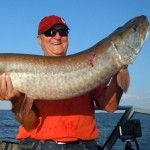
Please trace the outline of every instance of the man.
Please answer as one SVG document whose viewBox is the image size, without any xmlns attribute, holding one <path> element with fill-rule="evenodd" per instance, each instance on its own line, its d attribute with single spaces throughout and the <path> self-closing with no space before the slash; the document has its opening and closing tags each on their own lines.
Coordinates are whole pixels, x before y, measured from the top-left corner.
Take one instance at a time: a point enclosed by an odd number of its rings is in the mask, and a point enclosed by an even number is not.
<svg viewBox="0 0 150 150">
<path fill-rule="evenodd" d="M 14 89 L 10 78 L 7 74 L 3 73 L 0 77 L 0 99 L 6 100 L 8 99 L 11 101 L 16 118 L 21 124 L 19 128 L 19 132 L 16 139 L 20 140 L 20 144 L 19 149 L 38 149 L 66 150 L 86 150 L 84 149 L 92 150 L 98 150 L 95 140 L 98 136 L 98 131 L 96 127 L 95 119 L 94 114 L 94 103 L 102 109 L 111 112 L 115 111 L 118 105 L 123 92 L 121 88 L 117 85 L 117 77 L 120 75 L 120 72 L 114 76 L 109 84 L 109 86 L 105 85 L 95 90 L 88 93 L 75 98 L 71 98 L 66 100 L 45 101 L 41 100 L 35 100 L 32 106 L 31 110 L 22 117 L 20 115 L 20 108 L 22 108 L 23 102 L 27 101 L 28 99 L 26 95 Z M 64 19 L 57 16 L 47 16 L 42 19 L 39 25 L 38 30 L 38 34 L 37 39 L 43 51 L 45 56 L 65 56 L 67 51 L 68 45 L 68 36 L 69 28 Z M 123 73 L 126 68 L 121 73 Z"/>
</svg>

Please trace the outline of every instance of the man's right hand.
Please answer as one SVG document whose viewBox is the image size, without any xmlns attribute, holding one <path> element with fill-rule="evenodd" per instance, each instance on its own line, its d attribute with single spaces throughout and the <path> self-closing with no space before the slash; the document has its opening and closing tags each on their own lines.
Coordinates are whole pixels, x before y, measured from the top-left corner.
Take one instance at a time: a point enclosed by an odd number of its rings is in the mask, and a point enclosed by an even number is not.
<svg viewBox="0 0 150 150">
<path fill-rule="evenodd" d="M 35 129 L 38 125 L 39 124 L 39 120 L 37 116 L 37 111 L 35 105 L 32 106 L 33 101 L 30 101 L 30 98 L 25 95 L 26 94 L 21 93 L 14 89 L 11 79 L 8 74 L 2 73 L 4 74 L 0 75 L 0 100 L 10 100 L 13 106 L 14 112 L 17 120 L 23 125 L 26 130 L 31 130 Z"/>
<path fill-rule="evenodd" d="M 4 73 L 1 75 L 0 76 L 0 100 L 10 100 L 15 97 L 18 97 L 22 94 L 20 92 L 14 89 L 10 76 Z"/>
</svg>

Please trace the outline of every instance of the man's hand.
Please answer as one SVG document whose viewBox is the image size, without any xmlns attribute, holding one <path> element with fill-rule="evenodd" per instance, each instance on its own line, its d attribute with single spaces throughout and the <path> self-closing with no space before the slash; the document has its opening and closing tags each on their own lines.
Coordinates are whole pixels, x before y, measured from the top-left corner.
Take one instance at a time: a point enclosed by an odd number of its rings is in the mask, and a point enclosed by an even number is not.
<svg viewBox="0 0 150 150">
<path fill-rule="evenodd" d="M 39 119 L 38 119 L 36 111 L 37 111 L 35 105 L 32 108 L 33 101 L 29 100 L 31 99 L 26 96 L 26 95 L 15 90 L 11 81 L 11 79 L 8 74 L 2 73 L 4 74 L 0 75 L 0 100 L 10 100 L 13 106 L 13 111 L 15 114 L 17 121 L 18 121 L 23 125 L 25 129 L 30 131 L 31 130 L 35 129 L 38 125 L 39 123 Z"/>
<path fill-rule="evenodd" d="M 11 79 L 8 74 L 2 73 L 4 74 L 0 75 L 0 100 L 10 100 L 15 97 L 18 97 L 22 94 L 20 92 L 16 91 L 13 87 L 11 80 Z"/>
</svg>

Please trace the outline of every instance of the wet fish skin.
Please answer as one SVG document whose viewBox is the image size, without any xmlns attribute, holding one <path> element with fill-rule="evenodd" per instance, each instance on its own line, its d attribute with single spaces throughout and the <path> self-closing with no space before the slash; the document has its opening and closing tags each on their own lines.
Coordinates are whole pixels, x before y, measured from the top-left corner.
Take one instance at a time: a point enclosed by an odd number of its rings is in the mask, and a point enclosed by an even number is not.
<svg viewBox="0 0 150 150">
<path fill-rule="evenodd" d="M 19 91 L 26 94 L 29 98 L 36 99 L 53 100 L 66 99 L 77 96 L 81 95 L 94 89 L 102 85 L 122 68 L 126 65 L 132 63 L 137 55 L 141 49 L 148 35 L 150 26 L 148 20 L 146 16 L 140 16 L 135 18 L 134 18 L 121 27 L 116 30 L 111 34 L 107 37 L 90 48 L 86 50 L 73 55 L 68 56 L 64 57 L 50 57 L 34 55 L 20 54 L 0 54 L 0 74 L 4 73 L 8 74 L 11 78 L 14 88 Z"/>
</svg>

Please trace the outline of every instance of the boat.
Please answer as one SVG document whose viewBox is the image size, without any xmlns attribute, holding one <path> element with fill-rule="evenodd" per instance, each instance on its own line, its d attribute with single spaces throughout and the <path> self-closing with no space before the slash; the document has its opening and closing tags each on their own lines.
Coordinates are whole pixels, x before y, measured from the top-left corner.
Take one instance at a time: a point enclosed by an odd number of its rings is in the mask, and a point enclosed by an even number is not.
<svg viewBox="0 0 150 150">
<path fill-rule="evenodd" d="M 113 147 L 116 143 L 118 139 L 120 139 L 122 143 L 120 144 L 125 147 L 122 149 L 127 150 L 139 150 L 141 146 L 141 149 L 144 150 L 148 150 L 143 147 L 146 145 L 139 145 L 137 138 L 140 138 L 145 135 L 143 134 L 142 136 L 142 127 L 140 121 L 140 119 L 136 118 L 137 119 L 132 119 L 137 113 L 139 114 L 146 115 L 146 117 L 144 118 L 150 117 L 150 110 L 148 109 L 135 108 L 132 106 L 119 106 L 117 110 L 118 111 L 124 111 L 123 115 L 121 117 L 117 123 L 116 124 L 114 128 L 111 132 L 110 134 L 103 145 L 103 149 L 106 150 L 112 150 L 110 149 L 117 150 L 121 150 Z M 132 146 L 133 144 L 130 143 L 134 143 L 134 149 Z M 149 143 L 147 138 L 147 143 L 150 144 L 150 140 Z M 99 108 L 95 109 L 98 110 L 98 109 Z M 147 125 L 148 127 L 148 124 Z M 122 144 L 123 143 L 125 144 Z"/>
<path fill-rule="evenodd" d="M 141 145 L 139 146 L 137 139 L 138 138 L 142 137 L 142 129 L 140 119 L 136 118 L 137 119 L 132 119 L 135 114 L 137 113 L 142 114 L 146 114 L 149 118 L 150 112 L 150 110 L 148 109 L 135 108 L 131 106 L 119 106 L 116 112 L 119 111 L 124 112 L 118 121 L 108 137 L 105 141 L 103 145 L 100 146 L 102 146 L 104 150 L 117 150 L 116 148 L 114 149 L 114 146 L 118 138 L 119 139 L 125 144 L 121 144 L 125 147 L 122 149 L 127 150 L 139 150 Z M 17 150 L 18 146 L 18 142 L 2 141 L 0 141 L 0 150 Z M 103 111 L 98 108 L 95 108 L 95 112 L 97 113 L 101 113 Z M 132 147 L 133 143 L 135 143 L 134 146 L 134 148 Z M 121 149 L 117 149 L 119 150 Z M 99 148 L 99 145 L 98 146 Z"/>
</svg>

